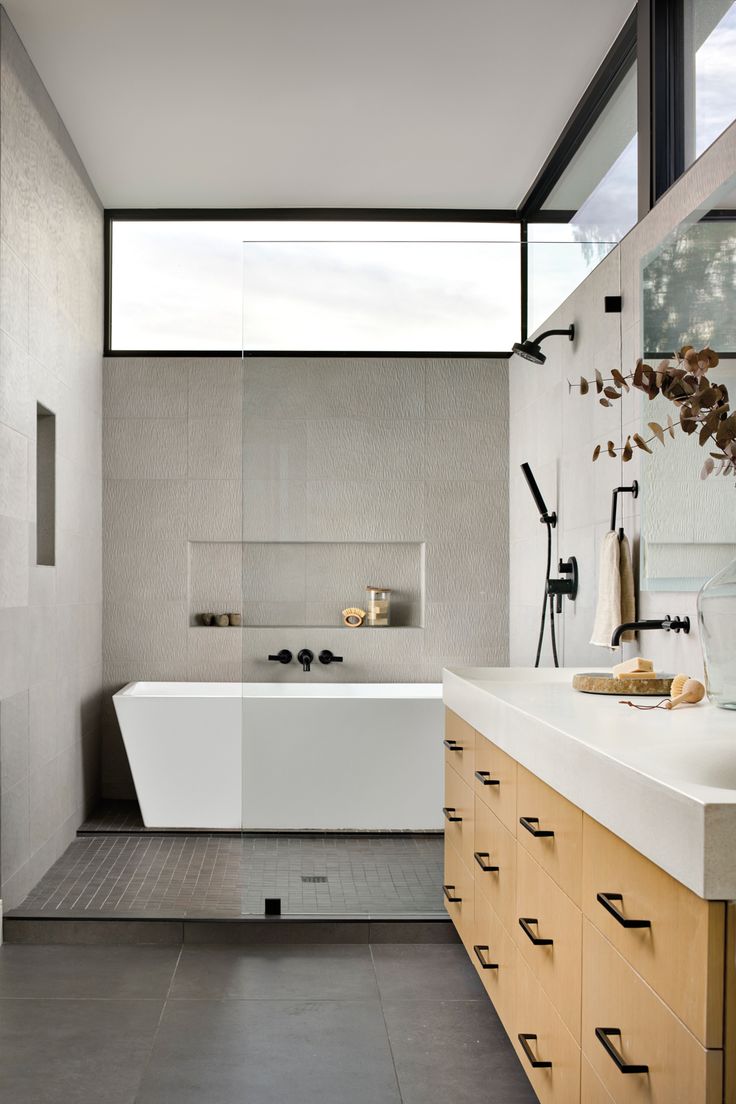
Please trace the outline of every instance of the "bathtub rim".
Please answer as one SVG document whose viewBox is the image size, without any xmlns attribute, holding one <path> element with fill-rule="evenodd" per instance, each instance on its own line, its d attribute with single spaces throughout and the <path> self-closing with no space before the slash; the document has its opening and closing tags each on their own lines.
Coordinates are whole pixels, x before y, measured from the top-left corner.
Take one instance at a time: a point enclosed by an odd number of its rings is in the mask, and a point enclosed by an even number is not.
<svg viewBox="0 0 736 1104">
<path fill-rule="evenodd" d="M 352 701 L 433 701 L 442 699 L 443 687 L 441 682 L 392 683 L 388 682 L 340 683 L 262 682 L 257 683 L 180 681 L 172 682 L 133 680 L 112 695 L 113 699 L 161 700 L 254 699 L 281 701 L 307 700 L 322 701 L 329 700 Z"/>
</svg>

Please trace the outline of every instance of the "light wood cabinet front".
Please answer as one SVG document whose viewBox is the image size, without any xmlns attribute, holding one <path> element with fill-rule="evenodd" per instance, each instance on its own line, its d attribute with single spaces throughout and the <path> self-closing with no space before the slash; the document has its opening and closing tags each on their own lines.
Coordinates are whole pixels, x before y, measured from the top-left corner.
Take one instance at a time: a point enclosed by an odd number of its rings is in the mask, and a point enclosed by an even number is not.
<svg viewBox="0 0 736 1104">
<path fill-rule="evenodd" d="M 593 1069 L 617 1104 L 715 1104 L 722 1099 L 722 1050 L 706 1050 L 627 963 L 595 926 L 586 919 L 584 923 L 583 952 L 582 1048 Z"/>
<path fill-rule="evenodd" d="M 523 848 L 519 848 L 517 859 L 517 918 L 514 930 L 514 936 L 520 951 L 576 1040 L 580 1038 L 582 939 L 582 915 L 580 910 Z"/>
<path fill-rule="evenodd" d="M 581 1061 L 581 1104 L 615 1104 L 615 1102 L 593 1070 L 584 1054 Z"/>
<path fill-rule="evenodd" d="M 445 828 L 445 837 L 458 851 L 469 870 L 474 868 L 474 828 L 475 800 L 473 790 L 451 766 L 445 765 L 445 804 L 444 808 Z"/>
<path fill-rule="evenodd" d="M 474 871 L 476 888 L 491 904 L 509 932 L 516 922 L 516 840 L 484 802 L 476 794 L 474 836 L 474 859 L 476 864 Z"/>
<path fill-rule="evenodd" d="M 718 1047 L 722 1044 L 725 907 L 724 902 L 708 902 L 698 897 L 587 815 L 584 820 L 583 875 L 583 910 L 588 917 L 664 1000 L 705 1046 Z"/>
<path fill-rule="evenodd" d="M 580 1100 L 580 1049 L 522 957 L 518 956 L 518 971 L 516 1029 L 512 1040 L 522 1065 L 539 1100 L 544 1104 L 577 1104 Z M 547 1065 L 536 1065 L 532 1063 L 547 1063 Z"/>
<path fill-rule="evenodd" d="M 507 1032 L 512 1035 L 515 1021 L 517 980 L 517 950 L 515 944 L 492 907 L 482 894 L 476 891 L 474 937 L 471 957 L 482 982 Z"/>
<path fill-rule="evenodd" d="M 475 729 L 451 710 L 445 709 L 445 736 L 444 741 L 446 765 L 450 765 L 472 789 L 474 780 L 475 745 L 476 737 Z"/>
<path fill-rule="evenodd" d="M 466 946 L 473 937 L 474 919 L 474 882 L 473 877 L 455 848 L 446 838 L 444 852 L 444 874 L 443 891 L 445 907 Z"/>
<path fill-rule="evenodd" d="M 520 765 L 517 769 L 517 839 L 577 905 L 581 904 L 582 833 L 582 811 Z"/>
<path fill-rule="evenodd" d="M 474 786 L 476 793 L 513 834 L 516 830 L 516 784 L 517 764 L 513 759 L 498 748 L 480 733 L 476 733 Z"/>
</svg>

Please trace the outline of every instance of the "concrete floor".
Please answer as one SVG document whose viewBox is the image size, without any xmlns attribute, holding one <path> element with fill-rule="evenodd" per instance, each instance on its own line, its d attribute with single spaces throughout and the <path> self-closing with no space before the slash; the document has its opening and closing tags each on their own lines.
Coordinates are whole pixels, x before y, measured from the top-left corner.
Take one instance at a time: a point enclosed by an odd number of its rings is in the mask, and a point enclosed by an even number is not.
<svg viewBox="0 0 736 1104">
<path fill-rule="evenodd" d="M 248 1104 L 473 1104 L 533 1104 L 534 1097 L 515 1054 L 463 950 L 455 945 L 380 945 L 196 946 L 172 947 L 6 946 L 0 948 L 0 1078 L 3 1100 L 13 1104 Z"/>
</svg>

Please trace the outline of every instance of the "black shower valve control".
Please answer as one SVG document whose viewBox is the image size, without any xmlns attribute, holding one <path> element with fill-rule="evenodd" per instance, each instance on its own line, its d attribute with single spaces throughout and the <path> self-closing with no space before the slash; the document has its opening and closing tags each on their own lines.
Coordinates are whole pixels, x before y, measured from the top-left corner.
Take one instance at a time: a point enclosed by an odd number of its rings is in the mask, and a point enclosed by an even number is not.
<svg viewBox="0 0 736 1104">
<path fill-rule="evenodd" d="M 572 556 L 567 561 L 559 560 L 558 565 L 558 571 L 561 577 L 549 579 L 547 585 L 547 593 L 551 598 L 556 599 L 556 612 L 561 613 L 563 595 L 574 602 L 578 592 L 578 567 L 576 558 Z"/>
</svg>

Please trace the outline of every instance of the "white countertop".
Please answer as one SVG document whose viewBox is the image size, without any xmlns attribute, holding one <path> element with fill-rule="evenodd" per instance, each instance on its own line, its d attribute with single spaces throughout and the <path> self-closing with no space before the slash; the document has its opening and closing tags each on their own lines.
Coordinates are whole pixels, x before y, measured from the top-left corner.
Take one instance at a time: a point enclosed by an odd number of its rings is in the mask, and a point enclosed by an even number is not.
<svg viewBox="0 0 736 1104">
<path fill-rule="evenodd" d="M 674 710 L 641 711 L 619 704 L 619 697 L 585 694 L 572 690 L 571 679 L 577 669 L 455 668 L 443 671 L 444 703 L 533 773 L 699 895 L 709 899 L 736 899 L 736 713 L 704 703 Z M 638 703 L 654 703 L 657 699 L 639 698 Z"/>
</svg>

